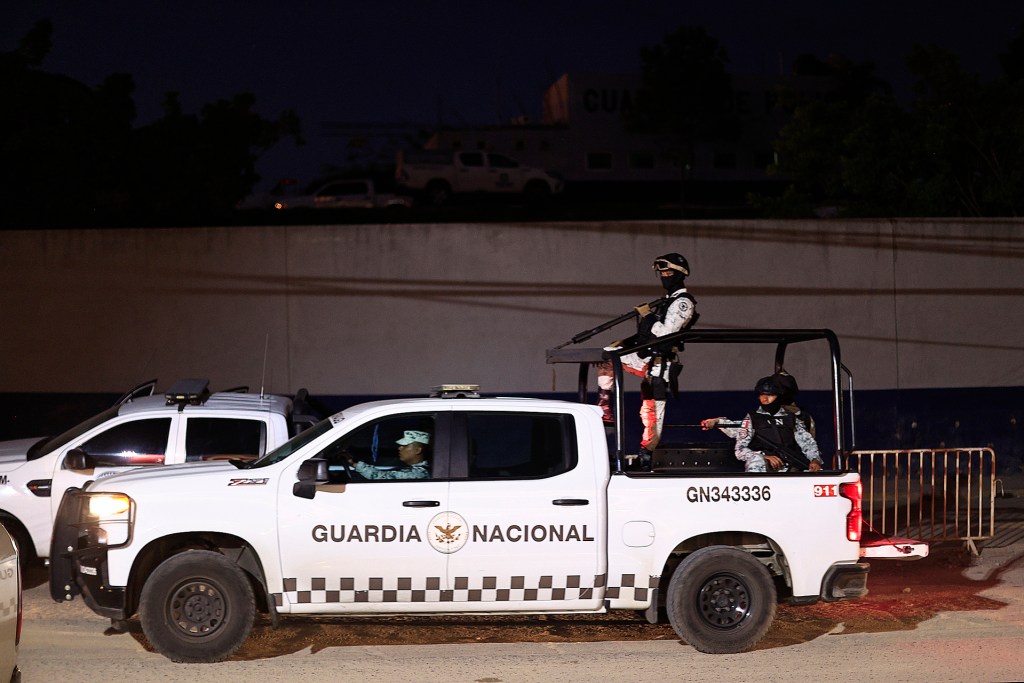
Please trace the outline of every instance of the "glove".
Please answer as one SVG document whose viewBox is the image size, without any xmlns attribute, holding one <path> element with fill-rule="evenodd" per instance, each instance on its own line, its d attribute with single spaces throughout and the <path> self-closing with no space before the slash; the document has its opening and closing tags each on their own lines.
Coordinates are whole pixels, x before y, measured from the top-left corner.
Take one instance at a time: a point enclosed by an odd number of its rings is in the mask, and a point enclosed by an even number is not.
<svg viewBox="0 0 1024 683">
<path fill-rule="evenodd" d="M 650 306 L 645 303 L 633 308 L 640 318 L 645 317 L 651 313 Z"/>
</svg>

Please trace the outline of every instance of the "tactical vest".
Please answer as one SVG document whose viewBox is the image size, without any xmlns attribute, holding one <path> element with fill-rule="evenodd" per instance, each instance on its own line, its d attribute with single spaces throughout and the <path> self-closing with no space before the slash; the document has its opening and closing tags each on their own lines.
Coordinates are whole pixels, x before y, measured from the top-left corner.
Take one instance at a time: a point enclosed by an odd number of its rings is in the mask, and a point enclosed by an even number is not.
<svg viewBox="0 0 1024 683">
<path fill-rule="evenodd" d="M 749 445 L 750 450 L 760 451 L 770 454 L 777 454 L 779 449 L 775 444 L 779 444 L 795 456 L 799 456 L 802 461 L 809 465 L 806 457 L 797 443 L 795 437 L 795 430 L 797 417 L 791 413 L 783 411 L 783 414 L 771 415 L 757 411 L 751 414 L 751 423 L 754 433 Z"/>
<path fill-rule="evenodd" d="M 669 295 L 661 298 L 651 307 L 651 313 L 640 321 L 640 325 L 636 338 L 644 342 L 656 339 L 650 331 L 655 323 L 664 323 L 670 306 L 678 299 L 685 298 L 690 301 L 694 311 L 688 323 L 682 327 L 680 331 L 692 328 L 699 316 L 696 310 L 696 299 L 686 291 L 676 296 Z"/>
</svg>

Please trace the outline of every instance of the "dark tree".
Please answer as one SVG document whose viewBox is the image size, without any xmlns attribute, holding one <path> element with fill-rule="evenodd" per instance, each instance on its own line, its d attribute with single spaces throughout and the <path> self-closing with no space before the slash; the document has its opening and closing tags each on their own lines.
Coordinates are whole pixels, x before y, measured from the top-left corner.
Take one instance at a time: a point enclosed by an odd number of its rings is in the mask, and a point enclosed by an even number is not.
<svg viewBox="0 0 1024 683">
<path fill-rule="evenodd" d="M 693 164 L 698 141 L 724 136 L 732 133 L 733 96 L 731 78 L 725 69 L 729 57 L 716 39 L 707 34 L 703 28 L 683 26 L 666 36 L 660 44 L 641 49 L 642 85 L 634 106 L 626 121 L 628 127 L 638 132 L 667 134 L 670 144 L 670 153 L 680 165 L 683 181 Z"/>
<path fill-rule="evenodd" d="M 183 113 L 171 94 L 164 118 L 144 128 L 135 128 L 134 82 L 129 74 L 113 74 L 95 89 L 70 78 L 40 70 L 51 45 L 52 23 L 42 19 L 31 29 L 14 52 L 0 53 L 0 87 L 6 96 L 0 99 L 0 199 L 5 207 L 2 220 L 9 226 L 34 226 L 192 223 L 221 220 L 258 180 L 254 165 L 260 155 L 287 135 L 301 143 L 299 121 L 294 112 L 287 111 L 271 122 L 253 112 L 254 96 L 245 93 L 205 106 L 198 116 Z"/>
</svg>

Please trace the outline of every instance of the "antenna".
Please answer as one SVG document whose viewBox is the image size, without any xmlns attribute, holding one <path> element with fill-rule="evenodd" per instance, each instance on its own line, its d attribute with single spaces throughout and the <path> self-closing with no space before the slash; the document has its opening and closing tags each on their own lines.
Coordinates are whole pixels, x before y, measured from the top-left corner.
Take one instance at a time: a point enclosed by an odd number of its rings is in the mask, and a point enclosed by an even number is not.
<svg viewBox="0 0 1024 683">
<path fill-rule="evenodd" d="M 264 398 L 264 391 L 266 368 L 267 357 L 269 342 L 269 333 L 266 333 L 265 346 L 263 364 L 263 370 L 261 379 L 260 398 Z"/>
</svg>

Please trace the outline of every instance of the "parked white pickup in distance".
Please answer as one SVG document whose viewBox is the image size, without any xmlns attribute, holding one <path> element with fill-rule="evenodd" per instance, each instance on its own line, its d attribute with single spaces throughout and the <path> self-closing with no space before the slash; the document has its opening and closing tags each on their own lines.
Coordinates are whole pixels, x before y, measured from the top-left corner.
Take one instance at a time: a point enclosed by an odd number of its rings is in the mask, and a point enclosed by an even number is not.
<svg viewBox="0 0 1024 683">
<path fill-rule="evenodd" d="M 426 203 L 434 206 L 446 204 L 456 195 L 478 194 L 521 195 L 529 201 L 541 201 L 563 191 L 565 185 L 561 179 L 546 171 L 522 165 L 517 161 L 501 154 L 481 151 L 399 151 L 396 162 L 396 180 L 400 188 L 422 195 Z"/>
</svg>

